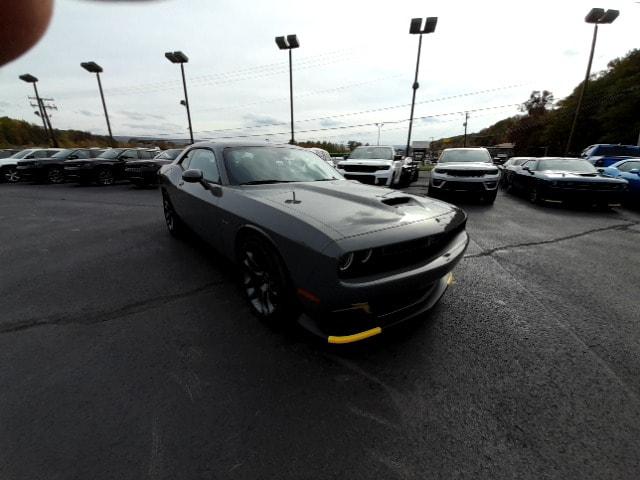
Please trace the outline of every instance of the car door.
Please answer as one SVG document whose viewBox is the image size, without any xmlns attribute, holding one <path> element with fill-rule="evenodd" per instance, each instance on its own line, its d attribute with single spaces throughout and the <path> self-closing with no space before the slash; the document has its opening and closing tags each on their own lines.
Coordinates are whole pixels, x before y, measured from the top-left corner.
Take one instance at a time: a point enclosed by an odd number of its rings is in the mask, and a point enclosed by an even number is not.
<svg viewBox="0 0 640 480">
<path fill-rule="evenodd" d="M 186 223 L 197 233 L 218 249 L 221 245 L 221 217 L 219 209 L 219 203 L 222 192 L 219 169 L 216 156 L 212 150 L 207 148 L 195 148 L 189 151 L 186 167 L 191 170 L 195 169 L 203 172 L 203 182 L 190 183 L 182 181 L 177 185 L 180 192 L 183 213 Z"/>
<path fill-rule="evenodd" d="M 124 175 L 124 171 L 126 162 L 130 160 L 139 160 L 139 151 L 134 149 L 129 149 L 122 152 L 113 166 L 113 173 L 115 178 L 122 178 Z"/>
<path fill-rule="evenodd" d="M 525 187 L 526 182 L 523 176 L 530 176 L 529 172 L 523 170 L 523 167 L 531 165 L 531 161 L 527 161 L 520 164 L 522 165 L 510 167 L 510 181 L 512 186 L 517 189 L 521 189 Z"/>
</svg>

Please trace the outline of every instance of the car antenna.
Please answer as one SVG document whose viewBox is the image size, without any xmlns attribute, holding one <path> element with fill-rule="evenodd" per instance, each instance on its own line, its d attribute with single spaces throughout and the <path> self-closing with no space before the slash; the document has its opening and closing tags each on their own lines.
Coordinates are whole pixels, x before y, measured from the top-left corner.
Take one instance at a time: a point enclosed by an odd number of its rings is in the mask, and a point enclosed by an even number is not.
<svg viewBox="0 0 640 480">
<path fill-rule="evenodd" d="M 296 199 L 295 190 L 292 190 L 292 199 L 289 199 L 285 201 L 285 203 L 289 203 L 298 204 L 302 202 Z"/>
</svg>

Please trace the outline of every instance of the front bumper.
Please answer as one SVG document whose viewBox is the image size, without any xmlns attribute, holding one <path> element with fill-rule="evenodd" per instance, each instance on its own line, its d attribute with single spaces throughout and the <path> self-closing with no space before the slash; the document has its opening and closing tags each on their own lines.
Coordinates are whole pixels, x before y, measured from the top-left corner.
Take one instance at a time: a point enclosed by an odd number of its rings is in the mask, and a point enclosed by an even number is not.
<svg viewBox="0 0 640 480">
<path fill-rule="evenodd" d="M 383 170 L 378 170 L 371 172 L 362 172 L 346 171 L 338 167 L 338 171 L 347 179 L 352 180 L 356 180 L 362 183 L 381 186 L 388 186 L 390 185 L 394 170 L 393 169 Z"/>
<path fill-rule="evenodd" d="M 441 174 L 432 174 L 429 187 L 440 191 L 457 192 L 491 192 L 496 190 L 498 186 L 500 175 L 496 175 L 477 177 L 468 177 L 452 176 Z"/>
<path fill-rule="evenodd" d="M 599 203 L 613 205 L 621 204 L 627 196 L 627 189 L 606 190 L 602 189 L 582 189 L 553 186 L 552 185 L 540 187 L 539 193 L 542 200 L 587 204 Z"/>
<path fill-rule="evenodd" d="M 124 171 L 124 178 L 134 183 L 138 183 L 155 184 L 159 183 L 159 176 L 158 178 L 159 167 L 126 167 Z"/>
<path fill-rule="evenodd" d="M 93 168 L 85 166 L 64 166 L 64 172 L 65 178 L 70 180 L 81 181 L 90 181 L 95 179 L 95 171 Z"/>
<path fill-rule="evenodd" d="M 338 289 L 329 301 L 329 305 L 321 309 L 307 309 L 298 321 L 306 330 L 330 343 L 350 343 L 368 338 L 416 317 L 428 311 L 438 302 L 445 292 L 452 279 L 451 271 L 461 259 L 468 245 L 469 237 L 463 230 L 434 258 L 427 263 L 374 280 L 361 279 L 345 281 L 341 281 Z"/>
</svg>

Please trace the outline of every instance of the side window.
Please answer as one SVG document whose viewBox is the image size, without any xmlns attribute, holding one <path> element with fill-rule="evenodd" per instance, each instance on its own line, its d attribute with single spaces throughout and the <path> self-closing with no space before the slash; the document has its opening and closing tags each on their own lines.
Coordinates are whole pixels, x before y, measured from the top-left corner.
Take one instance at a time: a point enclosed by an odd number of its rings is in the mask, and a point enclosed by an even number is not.
<svg viewBox="0 0 640 480">
<path fill-rule="evenodd" d="M 95 158 L 105 151 L 106 150 L 93 149 L 95 150 L 89 150 L 88 153 L 90 157 L 91 158 Z"/>
<path fill-rule="evenodd" d="M 138 159 L 138 154 L 136 150 L 126 150 L 120 155 L 120 159 L 126 159 L 128 160 L 133 159 Z"/>
<path fill-rule="evenodd" d="M 89 152 L 86 150 L 77 150 L 72 154 L 74 155 L 79 159 L 85 159 L 90 158 Z"/>
<path fill-rule="evenodd" d="M 33 155 L 33 158 L 45 158 L 49 156 L 49 151 L 45 150 L 38 150 L 40 151 L 36 151 Z"/>
<path fill-rule="evenodd" d="M 628 172 L 633 169 L 640 169 L 640 162 L 634 161 L 630 161 L 622 164 L 618 167 L 619 170 L 623 172 Z"/>
<path fill-rule="evenodd" d="M 528 167 L 531 171 L 535 171 L 536 170 L 537 162 L 535 161 L 529 160 L 531 161 L 527 161 L 522 164 L 522 167 Z"/>
<path fill-rule="evenodd" d="M 182 158 L 180 162 L 181 167 L 185 170 L 189 169 L 190 165 L 191 159 L 195 153 L 195 150 L 191 150 L 187 152 L 186 152 L 184 156 Z"/>
<path fill-rule="evenodd" d="M 198 169 L 202 171 L 204 179 L 211 182 L 218 183 L 220 182 L 220 177 L 214 153 L 207 149 L 195 149 L 190 157 L 191 159 L 189 165 L 189 169 Z"/>
</svg>

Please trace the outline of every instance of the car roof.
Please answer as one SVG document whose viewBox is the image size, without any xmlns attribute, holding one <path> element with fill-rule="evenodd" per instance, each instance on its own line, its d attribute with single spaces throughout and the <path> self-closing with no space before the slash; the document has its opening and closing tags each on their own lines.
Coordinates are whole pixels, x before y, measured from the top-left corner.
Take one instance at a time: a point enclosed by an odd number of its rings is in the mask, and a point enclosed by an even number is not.
<svg viewBox="0 0 640 480">
<path fill-rule="evenodd" d="M 487 148 L 483 147 L 454 147 L 450 148 L 446 148 L 442 150 L 444 151 L 459 150 L 466 150 L 470 151 L 479 150 L 483 150 L 487 151 Z"/>
<path fill-rule="evenodd" d="M 294 145 L 262 142 L 224 142 L 202 141 L 187 146 L 184 148 L 205 147 L 215 149 L 220 149 L 236 147 L 271 147 L 288 148 L 302 150 L 308 150 L 305 148 Z"/>
</svg>

